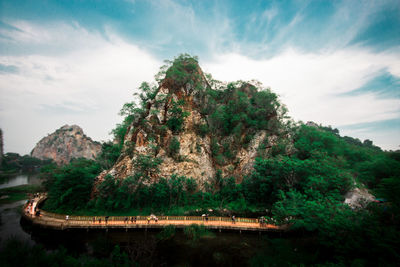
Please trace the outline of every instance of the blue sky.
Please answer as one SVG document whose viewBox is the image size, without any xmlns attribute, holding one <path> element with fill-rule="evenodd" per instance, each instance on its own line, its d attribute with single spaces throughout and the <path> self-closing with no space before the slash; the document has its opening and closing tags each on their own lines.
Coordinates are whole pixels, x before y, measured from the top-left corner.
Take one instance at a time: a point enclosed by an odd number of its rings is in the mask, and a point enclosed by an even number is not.
<svg viewBox="0 0 400 267">
<path fill-rule="evenodd" d="M 180 53 L 188 53 L 199 56 L 202 68 L 216 78 L 224 81 L 256 79 L 279 94 L 294 119 L 305 121 L 309 120 L 339 128 L 342 134 L 370 140 L 385 149 L 399 149 L 400 117 L 400 1 L 151 1 L 0 1 L 0 124 L 5 136 L 5 150 L 24 154 L 29 152 L 40 138 L 67 123 L 81 125 L 88 135 L 97 140 L 109 140 L 109 132 L 120 119 L 117 114 L 123 103 L 130 101 L 135 90 L 142 81 L 151 81 L 164 59 L 171 59 Z"/>
</svg>

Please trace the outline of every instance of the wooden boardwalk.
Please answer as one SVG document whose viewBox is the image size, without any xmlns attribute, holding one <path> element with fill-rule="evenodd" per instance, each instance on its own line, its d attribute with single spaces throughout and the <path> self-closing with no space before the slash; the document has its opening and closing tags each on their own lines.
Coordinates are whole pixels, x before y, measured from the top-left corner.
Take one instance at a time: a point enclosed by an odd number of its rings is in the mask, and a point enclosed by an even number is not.
<svg viewBox="0 0 400 267">
<path fill-rule="evenodd" d="M 230 217 L 210 217 L 206 218 L 201 216 L 158 216 L 157 221 L 154 219 L 148 220 L 149 216 L 109 216 L 107 223 L 104 216 L 78 216 L 68 215 L 60 214 L 52 213 L 40 210 L 40 215 L 36 216 L 33 211 L 32 206 L 36 207 L 42 201 L 46 198 L 45 195 L 33 199 L 31 205 L 25 205 L 23 211 L 23 217 L 37 226 L 59 230 L 74 229 L 127 229 L 125 230 L 140 228 L 145 229 L 158 228 L 162 228 L 169 225 L 173 225 L 177 228 L 183 228 L 193 224 L 202 225 L 208 229 L 223 230 L 252 231 L 269 231 L 278 232 L 285 231 L 287 227 L 270 224 L 260 223 L 258 219 L 252 218 L 236 218 L 234 223 Z"/>
</svg>

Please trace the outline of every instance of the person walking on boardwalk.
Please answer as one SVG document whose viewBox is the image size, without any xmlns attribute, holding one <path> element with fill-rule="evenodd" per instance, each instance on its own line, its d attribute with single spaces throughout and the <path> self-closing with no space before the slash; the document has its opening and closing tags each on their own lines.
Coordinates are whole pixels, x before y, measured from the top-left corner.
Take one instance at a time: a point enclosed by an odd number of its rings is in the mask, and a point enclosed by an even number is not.
<svg viewBox="0 0 400 267">
<path fill-rule="evenodd" d="M 232 219 L 232 223 L 235 224 L 235 216 L 233 214 Z"/>
<path fill-rule="evenodd" d="M 147 217 L 147 222 L 149 225 L 151 218 L 150 217 Z"/>
<path fill-rule="evenodd" d="M 205 219 L 207 223 L 208 221 L 208 216 L 210 215 L 206 214 Z"/>
<path fill-rule="evenodd" d="M 126 225 L 128 221 L 128 217 L 125 217 L 124 222 Z"/>
<path fill-rule="evenodd" d="M 29 214 L 31 206 L 31 204 L 29 200 L 28 203 L 26 210 L 26 214 L 27 212 Z"/>
<path fill-rule="evenodd" d="M 69 219 L 69 215 L 66 215 L 66 221 L 70 220 Z"/>
<path fill-rule="evenodd" d="M 99 217 L 98 222 L 99 220 L 99 224 L 101 224 L 101 217 Z"/>
<path fill-rule="evenodd" d="M 95 223 L 96 219 L 97 218 L 93 217 L 93 225 Z"/>
<path fill-rule="evenodd" d="M 263 227 L 265 223 L 265 219 L 262 215 L 260 218 L 260 226 Z"/>
<path fill-rule="evenodd" d="M 106 216 L 105 219 L 105 223 L 108 224 L 108 222 L 109 216 Z"/>
<path fill-rule="evenodd" d="M 135 224 L 137 220 L 137 216 L 134 216 L 134 222 Z"/>
<path fill-rule="evenodd" d="M 130 220 L 131 220 L 131 224 L 132 224 L 134 219 L 133 216 L 132 216 Z"/>
</svg>

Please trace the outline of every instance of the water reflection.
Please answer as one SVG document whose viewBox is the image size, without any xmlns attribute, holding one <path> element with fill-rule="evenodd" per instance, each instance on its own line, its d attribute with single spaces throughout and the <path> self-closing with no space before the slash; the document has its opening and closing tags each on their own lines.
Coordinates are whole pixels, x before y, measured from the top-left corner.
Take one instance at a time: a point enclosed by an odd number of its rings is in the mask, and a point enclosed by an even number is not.
<svg viewBox="0 0 400 267">
<path fill-rule="evenodd" d="M 20 222 L 21 218 L 21 206 L 28 200 L 22 200 L 11 203 L 0 205 L 0 243 L 3 244 L 5 240 L 14 237 L 32 244 L 36 243 L 32 239 L 30 233 L 21 228 Z M 41 182 L 37 174 L 19 174 L 5 178 L 0 179 L 0 189 L 8 188 L 16 186 L 25 185 L 40 184 Z"/>
<path fill-rule="evenodd" d="M 25 232 L 21 227 L 20 223 L 21 215 L 20 206 L 24 204 L 28 200 L 23 200 L 15 202 L 9 204 L 5 204 L 0 206 L 0 242 L 2 243 L 6 240 L 12 237 L 17 237 L 18 239 L 26 241 L 31 244 L 34 244 L 29 233 Z"/>
<path fill-rule="evenodd" d="M 12 187 L 21 185 L 32 184 L 40 184 L 40 180 L 36 174 L 18 174 L 20 175 L 13 176 L 0 180 L 0 189 Z"/>
</svg>

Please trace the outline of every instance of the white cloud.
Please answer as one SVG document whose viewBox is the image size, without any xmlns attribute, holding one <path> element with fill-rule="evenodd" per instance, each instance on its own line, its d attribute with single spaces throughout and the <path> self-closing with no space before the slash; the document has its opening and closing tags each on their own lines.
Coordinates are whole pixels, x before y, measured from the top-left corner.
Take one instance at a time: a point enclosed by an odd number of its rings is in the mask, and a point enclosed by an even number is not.
<svg viewBox="0 0 400 267">
<path fill-rule="evenodd" d="M 17 73 L 0 74 L 0 124 L 5 136 L 5 150 L 27 154 L 44 135 L 67 123 L 80 125 L 88 135 L 97 140 L 107 139 L 109 132 L 120 119 L 117 114 L 123 103 L 131 101 L 134 90 L 143 81 L 151 81 L 161 63 L 145 50 L 122 40 L 107 28 L 105 35 L 88 31 L 76 24 L 72 25 L 65 24 L 39 25 L 22 21 L 8 22 L 22 30 L 17 33 L 8 31 L 0 32 L 8 39 L 0 41 L 28 48 L 32 45 L 38 51 L 27 56 L 0 56 L 0 64 L 14 66 L 18 69 Z M 254 60 L 238 53 L 219 54 L 203 63 L 202 68 L 218 79 L 228 81 L 257 79 L 280 95 L 283 103 L 287 105 L 291 114 L 296 120 L 313 121 L 336 127 L 343 125 L 398 118 L 400 114 L 400 102 L 396 99 L 383 99 L 372 93 L 355 96 L 344 96 L 340 94 L 359 88 L 384 69 L 400 78 L 400 54 L 390 51 L 375 53 L 359 47 L 353 47 L 324 53 L 304 53 L 294 49 L 288 49 L 271 58 Z M 197 37 L 194 42 L 198 41 L 205 36 L 211 41 L 207 43 L 208 49 L 215 52 L 220 51 L 225 40 L 232 39 L 230 20 L 224 19 L 217 24 L 223 28 L 214 29 L 207 23 L 200 23 L 192 11 L 182 14 L 179 6 L 171 6 L 174 16 L 166 20 L 167 26 L 183 19 L 186 31 L 193 31 Z M 371 139 L 385 148 L 396 148 L 384 140 L 393 140 L 393 132 L 389 137 L 382 134 L 363 132 L 362 136 L 355 132 L 355 137 Z M 231 51 L 239 51 L 233 43 Z M 158 38 L 161 45 L 164 39 Z"/>
<path fill-rule="evenodd" d="M 65 53 L 47 55 L 45 50 L 40 55 L 18 56 L 0 56 L 0 63 L 18 67 L 19 72 L 14 74 L 1 75 L 0 84 L 0 107 L 0 120 L 5 138 L 5 150 L 22 153 L 28 153 L 41 138 L 48 133 L 67 123 L 80 125 L 87 134 L 96 140 L 104 140 L 109 139 L 108 133 L 120 119 L 117 113 L 124 103 L 132 100 L 134 91 L 142 81 L 152 81 L 153 77 L 161 63 L 144 50 L 128 43 L 111 34 L 107 35 L 107 40 L 98 34 L 88 32 L 77 25 L 73 26 L 63 24 L 47 27 L 19 22 L 18 27 L 24 31 L 23 36 L 16 36 L 15 42 L 26 45 L 30 41 L 29 36 L 44 46 L 49 43 L 62 51 L 64 44 L 67 48 Z M 44 38 L 38 39 L 38 35 Z"/>
<path fill-rule="evenodd" d="M 400 77 L 400 55 L 392 52 L 375 53 L 356 47 L 333 52 L 316 54 L 310 53 L 302 53 L 293 49 L 289 49 L 271 59 L 263 60 L 254 60 L 238 54 L 226 54 L 216 56 L 213 61 L 205 62 L 204 67 L 205 71 L 211 73 L 216 79 L 227 81 L 257 79 L 280 95 L 282 102 L 288 106 L 290 114 L 297 120 L 312 121 L 336 127 L 343 125 L 376 121 L 396 118 L 400 117 L 400 101 L 396 99 L 380 99 L 377 94 L 371 93 L 355 96 L 348 96 L 338 95 L 359 88 L 375 76 L 380 70 L 385 69 L 393 75 Z"/>
<path fill-rule="evenodd" d="M 398 137 L 400 133 L 398 129 L 388 129 L 384 131 L 379 131 L 365 127 L 367 128 L 355 129 L 343 129 L 339 132 L 343 136 L 347 136 L 356 137 L 362 140 L 368 139 L 373 141 L 374 144 L 384 149 L 389 150 L 400 150 L 400 144 Z"/>
</svg>

